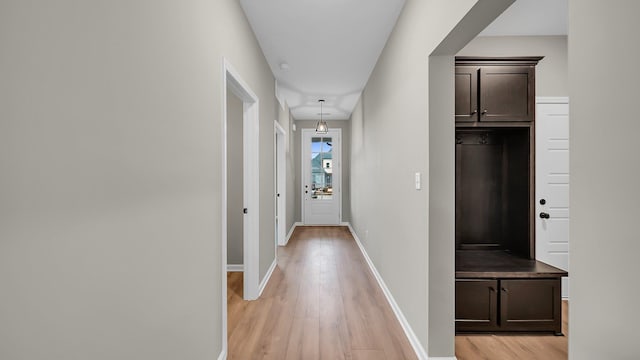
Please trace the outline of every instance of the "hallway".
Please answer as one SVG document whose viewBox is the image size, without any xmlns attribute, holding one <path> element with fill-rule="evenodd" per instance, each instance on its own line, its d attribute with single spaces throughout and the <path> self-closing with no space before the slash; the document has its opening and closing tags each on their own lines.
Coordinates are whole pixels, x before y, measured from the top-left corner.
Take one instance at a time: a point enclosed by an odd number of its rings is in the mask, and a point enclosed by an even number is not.
<svg viewBox="0 0 640 360">
<path fill-rule="evenodd" d="M 278 248 L 278 265 L 260 299 L 252 302 L 242 301 L 242 281 L 240 273 L 228 273 L 228 315 L 229 359 L 416 359 L 413 350 L 374 278 L 348 229 L 344 227 L 297 227 L 287 246 Z"/>
</svg>

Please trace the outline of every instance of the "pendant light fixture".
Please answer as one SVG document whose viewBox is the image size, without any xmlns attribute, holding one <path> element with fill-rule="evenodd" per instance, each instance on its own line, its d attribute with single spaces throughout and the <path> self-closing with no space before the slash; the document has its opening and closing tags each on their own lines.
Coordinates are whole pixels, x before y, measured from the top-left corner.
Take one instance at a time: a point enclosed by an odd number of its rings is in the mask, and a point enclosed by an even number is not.
<svg viewBox="0 0 640 360">
<path fill-rule="evenodd" d="M 320 114 L 320 119 L 317 123 L 316 128 L 316 133 L 319 134 L 327 134 L 328 132 L 328 127 L 327 123 L 323 120 L 322 115 L 323 117 L 323 104 L 325 100 L 323 99 L 317 100 L 320 104 L 321 109 Z"/>
</svg>

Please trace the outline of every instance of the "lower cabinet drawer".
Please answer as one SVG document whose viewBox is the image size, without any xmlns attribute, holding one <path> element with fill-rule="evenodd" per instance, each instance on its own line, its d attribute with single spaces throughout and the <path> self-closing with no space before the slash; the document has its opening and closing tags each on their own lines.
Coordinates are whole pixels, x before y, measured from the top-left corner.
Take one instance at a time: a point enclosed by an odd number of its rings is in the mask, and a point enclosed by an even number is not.
<svg viewBox="0 0 640 360">
<path fill-rule="evenodd" d="M 455 312 L 455 318 L 456 332 L 497 332 L 501 331 L 522 332 L 553 332 L 561 335 L 561 279 L 456 279 Z"/>
</svg>

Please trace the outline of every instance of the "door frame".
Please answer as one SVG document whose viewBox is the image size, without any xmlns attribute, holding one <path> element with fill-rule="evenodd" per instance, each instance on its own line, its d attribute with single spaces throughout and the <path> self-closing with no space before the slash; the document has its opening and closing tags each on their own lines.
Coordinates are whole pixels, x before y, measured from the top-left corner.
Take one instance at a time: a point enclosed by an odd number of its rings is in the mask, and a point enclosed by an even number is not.
<svg viewBox="0 0 640 360">
<path fill-rule="evenodd" d="M 328 134 L 321 134 L 323 135 L 332 136 L 329 134 L 335 134 L 339 137 L 338 146 L 333 148 L 338 149 L 339 156 L 337 164 L 339 169 L 338 190 L 332 195 L 337 196 L 338 206 L 338 225 L 342 223 L 342 145 L 342 129 L 340 128 L 329 129 Z M 301 173 L 300 190 L 299 188 L 301 199 L 301 220 L 303 224 L 307 225 L 305 221 L 305 198 L 303 195 L 305 183 L 305 165 L 306 167 L 305 158 L 305 134 L 315 133 L 315 129 L 302 129 L 301 134 L 301 144 L 300 148 L 301 164 Z"/>
<path fill-rule="evenodd" d="M 256 300 L 259 294 L 259 169 L 259 99 L 227 59 L 222 58 L 222 110 L 223 138 L 222 144 L 223 150 L 222 177 L 222 252 L 222 288 L 223 342 L 226 348 L 227 300 L 227 216 L 227 164 L 228 160 L 227 147 L 227 88 L 243 102 L 243 196 L 244 208 L 248 209 L 244 216 L 243 235 L 243 263 L 244 267 L 243 280 L 244 284 L 243 295 L 245 300 Z"/>
<path fill-rule="evenodd" d="M 286 199 L 287 188 L 286 179 L 286 130 L 281 126 L 277 120 L 274 120 L 274 133 L 275 137 L 274 156 L 276 167 L 274 174 L 275 178 L 274 184 L 275 184 L 274 194 L 276 211 L 276 233 L 277 245 L 281 246 L 285 246 L 286 228 Z"/>
</svg>

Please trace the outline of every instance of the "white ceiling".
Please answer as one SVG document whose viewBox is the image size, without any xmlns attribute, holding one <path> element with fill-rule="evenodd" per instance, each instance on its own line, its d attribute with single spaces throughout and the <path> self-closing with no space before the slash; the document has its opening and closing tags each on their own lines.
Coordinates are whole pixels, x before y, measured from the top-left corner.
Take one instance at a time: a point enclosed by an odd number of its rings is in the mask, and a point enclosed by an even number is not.
<svg viewBox="0 0 640 360">
<path fill-rule="evenodd" d="M 483 31 L 478 36 L 504 36 L 549 35 L 567 35 L 568 0 L 517 0 Z"/>
<path fill-rule="evenodd" d="M 404 5 L 404 0 L 239 0 L 278 84 L 278 97 L 287 101 L 295 120 L 319 120 L 320 107 L 317 99 L 326 99 L 323 111 L 323 118 L 329 120 L 349 119 L 351 114 Z M 480 36 L 537 35 L 567 35 L 567 0 L 518 0 L 482 32 Z M 288 70 L 280 69 L 283 63 L 288 64 Z"/>
<path fill-rule="evenodd" d="M 404 0 L 239 0 L 277 81 L 280 95 L 285 98 L 294 118 L 298 120 L 308 119 L 318 120 L 320 109 L 317 100 L 321 98 L 326 99 L 323 111 L 325 119 L 348 119 L 355 106 L 404 4 Z M 284 62 L 289 65 L 289 70 L 283 71 L 279 65 Z"/>
</svg>

